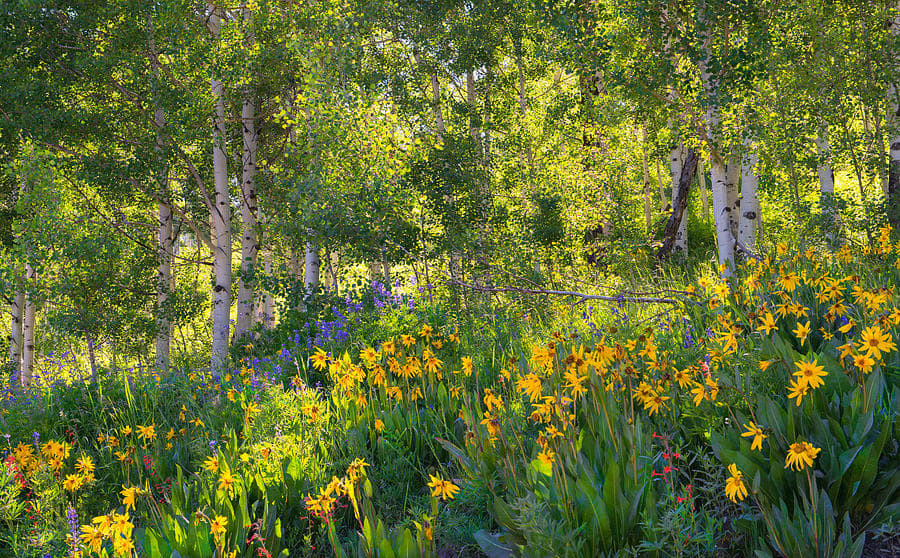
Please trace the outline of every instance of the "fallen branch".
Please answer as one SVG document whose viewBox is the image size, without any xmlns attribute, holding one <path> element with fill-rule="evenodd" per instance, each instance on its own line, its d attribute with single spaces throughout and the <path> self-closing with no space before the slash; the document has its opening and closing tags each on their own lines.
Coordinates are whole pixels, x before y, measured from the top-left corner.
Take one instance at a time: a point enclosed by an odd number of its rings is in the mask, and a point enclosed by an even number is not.
<svg viewBox="0 0 900 558">
<path fill-rule="evenodd" d="M 589 300 L 599 300 L 618 303 L 636 303 L 647 304 L 651 303 L 670 304 L 677 304 L 680 299 L 672 298 L 637 296 L 632 296 L 621 293 L 615 296 L 599 295 L 573 291 L 552 290 L 544 289 L 534 289 L 510 286 L 474 285 L 458 281 L 448 281 L 448 284 L 453 284 L 479 292 L 485 292 L 498 293 L 505 292 L 529 295 L 547 295 L 570 296 L 579 297 L 577 304 Z M 683 295 L 690 295 L 684 291 Z"/>
<path fill-rule="evenodd" d="M 687 204 L 687 200 L 693 177 L 696 173 L 698 154 L 694 148 L 689 148 L 687 156 L 683 162 L 672 210 L 663 234 L 663 242 L 657 253 L 657 258 L 662 259 L 668 256 L 672 251 L 680 224 L 684 218 L 684 214 Z"/>
<path fill-rule="evenodd" d="M 760 261 L 763 261 L 763 257 L 753 252 L 753 251 L 738 240 L 735 240 L 735 245 L 739 252 L 750 258 Z"/>
</svg>

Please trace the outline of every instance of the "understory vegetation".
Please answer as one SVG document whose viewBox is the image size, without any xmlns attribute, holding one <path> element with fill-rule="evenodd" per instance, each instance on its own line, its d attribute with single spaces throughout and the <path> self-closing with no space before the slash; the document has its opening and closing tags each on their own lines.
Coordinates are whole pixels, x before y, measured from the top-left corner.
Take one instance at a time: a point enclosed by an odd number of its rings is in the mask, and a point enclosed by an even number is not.
<svg viewBox="0 0 900 558">
<path fill-rule="evenodd" d="M 85 381 L 85 371 L 64 358 L 40 362 L 42 372 L 28 390 L 8 390 L 2 415 L 6 458 L 1 469 L 3 544 L 14 555 L 267 556 L 597 556 L 604 555 L 705 556 L 731 555 L 856 556 L 893 529 L 900 507 L 898 299 L 893 287 L 900 276 L 900 246 L 885 228 L 878 245 L 832 253 L 781 246 L 764 258 L 747 260 L 729 286 L 708 269 L 693 282 L 665 287 L 667 302 L 640 307 L 624 299 L 608 308 L 535 304 L 527 321 L 510 311 L 474 318 L 417 299 L 413 308 L 399 297 L 378 307 L 350 299 L 329 311 L 346 315 L 345 336 L 322 338 L 329 321 L 310 322 L 304 331 L 266 333 L 285 342 L 274 351 L 263 341 L 236 348 L 235 367 L 223 371 L 173 370 L 166 374 L 104 369 L 97 385 Z"/>
</svg>

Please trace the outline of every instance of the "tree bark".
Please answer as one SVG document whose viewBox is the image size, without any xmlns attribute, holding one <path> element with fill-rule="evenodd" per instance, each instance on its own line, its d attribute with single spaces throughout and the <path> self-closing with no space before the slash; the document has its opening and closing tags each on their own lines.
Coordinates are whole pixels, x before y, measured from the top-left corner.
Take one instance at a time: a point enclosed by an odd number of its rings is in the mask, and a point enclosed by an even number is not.
<svg viewBox="0 0 900 558">
<path fill-rule="evenodd" d="M 29 262 L 26 262 L 25 273 L 27 289 L 24 299 L 23 340 L 23 354 L 21 372 L 21 379 L 22 385 L 26 386 L 31 383 L 33 375 L 35 351 L 35 322 L 36 306 L 33 295 L 34 284 L 36 278 L 36 274 L 34 269 Z"/>
<path fill-rule="evenodd" d="M 711 221 L 710 217 L 709 208 L 708 192 L 705 167 L 703 160 L 701 158 L 698 162 L 698 169 L 697 174 L 700 187 L 702 208 L 702 211 L 707 223 Z"/>
<path fill-rule="evenodd" d="M 158 249 L 157 286 L 157 320 L 156 353 L 155 362 L 157 370 L 164 371 L 168 368 L 170 359 L 171 325 L 167 305 L 170 294 L 172 276 L 171 267 L 172 259 L 171 255 L 172 235 L 172 215 L 170 207 L 164 203 L 159 203 L 158 208 L 158 234 L 157 245 Z"/>
<path fill-rule="evenodd" d="M 261 306 L 261 310 L 258 316 L 262 323 L 264 328 L 271 328 L 274 324 L 274 300 L 268 289 L 262 297 Z M 271 276 L 272 270 L 272 254 L 270 249 L 265 251 L 264 262 L 264 271 L 267 276 Z"/>
<path fill-rule="evenodd" d="M 156 130 L 155 147 L 158 167 L 157 184 L 159 202 L 157 210 L 158 216 L 157 239 L 157 295 L 156 324 L 157 328 L 155 365 L 157 370 L 162 372 L 168 369 L 170 358 L 170 342 L 172 330 L 167 305 L 172 286 L 173 218 L 171 207 L 166 202 L 169 198 L 169 173 L 163 154 L 165 142 L 163 131 L 166 125 L 165 111 L 159 105 L 157 81 L 159 77 L 159 63 L 158 54 L 153 36 L 153 18 L 148 18 L 148 29 L 150 34 L 149 47 L 150 54 L 149 59 L 153 82 L 154 126 Z"/>
<path fill-rule="evenodd" d="M 215 102 L 215 108 L 213 138 L 213 169 L 215 189 L 214 206 L 211 210 L 211 218 L 215 235 L 214 254 L 214 278 L 213 331 L 211 365 L 214 369 L 222 368 L 227 364 L 229 343 L 232 272 L 231 211 L 227 169 L 225 118 L 225 95 L 223 83 L 214 77 L 211 81 L 211 89 Z M 218 8 L 213 7 L 209 19 L 210 29 L 214 37 L 218 38 L 221 22 Z"/>
<path fill-rule="evenodd" d="M 315 244 L 308 241 L 305 246 L 304 269 L 304 286 L 307 298 L 318 289 L 320 278 L 320 261 L 318 251 Z"/>
<path fill-rule="evenodd" d="M 730 278 L 734 265 L 734 242 L 729 215 L 731 208 L 728 203 L 727 182 L 725 164 L 720 156 L 713 156 L 711 162 L 712 196 L 717 245 L 718 259 L 719 264 L 725 266 L 724 275 Z"/>
<path fill-rule="evenodd" d="M 23 329 L 22 324 L 22 318 L 25 295 L 23 291 L 19 290 L 13 296 L 10 307 L 11 317 L 11 325 L 9 337 L 9 360 L 12 366 L 12 372 L 16 372 L 20 370 L 21 366 Z"/>
<path fill-rule="evenodd" d="M 825 227 L 826 239 L 830 242 L 834 242 L 834 235 L 838 217 L 834 197 L 834 189 L 835 185 L 827 123 L 821 123 L 815 141 L 817 160 L 817 174 L 820 192 L 820 204 Z"/>
<path fill-rule="evenodd" d="M 96 358 L 95 346 L 92 336 L 88 335 L 86 341 L 88 350 L 89 362 L 91 374 L 91 384 L 95 386 L 99 385 L 99 373 Z"/>
<path fill-rule="evenodd" d="M 480 129 L 477 124 L 476 92 L 475 85 L 474 72 L 471 68 L 466 71 L 466 98 L 468 113 L 468 121 L 469 133 L 475 143 L 480 144 Z"/>
<path fill-rule="evenodd" d="M 820 186 L 820 193 L 832 195 L 834 192 L 834 175 L 831 162 L 830 147 L 828 132 L 828 125 L 823 123 L 819 129 L 818 135 L 815 140 L 817 159 L 817 174 Z"/>
<path fill-rule="evenodd" d="M 711 8 L 704 3 L 699 7 L 698 19 L 702 29 L 701 39 L 703 55 L 699 63 L 700 76 L 707 103 L 703 116 L 706 129 L 706 138 L 710 154 L 713 207 L 717 243 L 718 261 L 724 278 L 733 277 L 734 261 L 734 236 L 731 223 L 732 204 L 729 203 L 729 182 L 726 170 L 726 161 L 722 155 L 721 108 L 716 101 L 718 97 L 718 86 L 722 76 L 713 73 L 714 69 L 707 62 L 712 58 L 711 33 L 706 11 Z"/>
<path fill-rule="evenodd" d="M 667 210 L 669 203 L 665 191 L 664 182 L 662 178 L 661 168 L 659 159 L 656 157 L 656 170 L 658 185 L 658 191 L 660 198 L 660 211 L 664 211 Z"/>
<path fill-rule="evenodd" d="M 881 122 L 881 108 L 879 103 L 873 109 L 873 116 L 876 146 L 875 153 L 878 163 L 878 175 L 883 195 L 887 198 L 888 194 L 889 174 L 886 163 L 888 155 L 885 146 L 885 141 L 884 128 Z"/>
<path fill-rule="evenodd" d="M 739 192 L 739 182 L 742 165 L 739 159 L 733 157 L 726 163 L 726 188 L 727 202 L 729 209 L 728 214 L 731 231 L 733 238 L 737 235 L 740 207 L 741 202 Z"/>
<path fill-rule="evenodd" d="M 300 251 L 292 247 L 290 255 L 290 266 L 291 276 L 299 282 L 303 282 L 303 257 Z"/>
<path fill-rule="evenodd" d="M 698 153 L 693 149 L 688 149 L 683 161 L 679 166 L 678 185 L 676 190 L 673 194 L 673 207 L 664 232 L 662 245 L 657 254 L 658 259 L 665 257 L 671 252 L 673 248 L 678 249 L 678 232 L 684 220 L 684 214 L 687 204 L 688 195 L 696 170 L 698 159 Z"/>
<path fill-rule="evenodd" d="M 760 209 L 757 193 L 758 184 L 757 167 L 758 159 L 755 142 L 747 141 L 745 145 L 745 151 L 742 161 L 742 171 L 740 205 L 738 229 L 738 242 L 747 249 L 755 252 L 757 232 L 757 226 Z"/>
<path fill-rule="evenodd" d="M 651 183 L 647 149 L 648 135 L 645 123 L 642 127 L 642 161 L 643 183 L 644 214 L 647 233 L 650 234 L 652 225 L 651 190 Z"/>
<path fill-rule="evenodd" d="M 527 110 L 528 105 L 526 88 L 525 71 L 522 50 L 521 40 L 519 39 L 516 45 L 516 60 L 518 76 L 518 102 L 521 119 L 520 124 L 520 128 L 524 130 L 526 126 Z M 525 161 L 529 174 L 529 178 L 533 174 L 534 168 L 534 158 L 530 136 L 524 132 L 523 137 L 525 152 Z"/>
<path fill-rule="evenodd" d="M 339 291 L 339 285 L 338 270 L 340 263 L 339 253 L 335 250 L 331 250 L 328 259 L 328 265 L 332 280 L 332 288 L 336 295 Z"/>
<path fill-rule="evenodd" d="M 439 141 L 442 141 L 446 130 L 442 114 L 441 103 L 441 97 L 440 84 L 436 71 L 430 71 L 429 76 L 432 95 L 431 103 L 435 121 L 436 131 L 436 135 Z M 418 53 L 414 53 L 414 59 L 417 65 L 421 67 L 424 65 L 421 57 Z"/>
<path fill-rule="evenodd" d="M 889 131 L 889 165 L 886 203 L 889 222 L 895 228 L 900 228 L 900 88 L 896 82 L 892 81 L 888 84 L 887 117 Z M 895 40 L 900 34 L 900 0 L 894 3 L 894 14 L 889 24 L 889 31 Z M 895 72 L 900 62 L 900 56 L 893 52 L 891 63 Z"/>
<path fill-rule="evenodd" d="M 171 207 L 165 203 L 158 203 L 158 214 L 157 255 L 158 260 L 157 275 L 157 322 L 156 355 L 155 361 L 157 370 L 162 371 L 168 369 L 170 354 L 171 324 L 166 306 L 171 292 L 172 280 L 172 268 L 173 222 Z M 161 167 L 159 176 L 160 200 L 168 196 L 168 170 Z M 155 118 L 160 127 L 164 126 L 164 115 L 161 109 L 157 109 Z M 162 150 L 162 139 L 160 133 L 157 133 L 157 149 Z"/>
<path fill-rule="evenodd" d="M 381 249 L 381 263 L 384 283 L 385 287 L 389 289 L 391 284 L 391 267 L 390 262 L 387 255 L 387 252 L 383 246 Z"/>
<path fill-rule="evenodd" d="M 254 100 L 248 96 L 244 101 L 242 107 L 242 126 L 243 148 L 241 195 L 241 212 L 242 230 L 241 253 L 241 277 L 239 282 L 237 306 L 237 315 L 234 338 L 238 339 L 247 335 L 253 324 L 253 308 L 255 300 L 254 286 L 249 279 L 256 266 L 259 247 L 257 232 L 258 225 L 257 216 L 258 211 L 255 184 L 256 171 L 257 132 Z"/>
<path fill-rule="evenodd" d="M 682 171 L 686 156 L 684 144 L 680 142 L 670 150 L 670 165 L 672 189 L 672 197 L 673 215 L 676 207 L 683 204 L 686 207 L 687 200 L 682 200 L 677 197 L 681 194 Z M 686 255 L 687 251 L 687 238 L 686 219 L 681 214 L 678 218 L 678 226 L 675 232 L 674 241 L 674 249 Z M 692 174 L 696 169 L 696 161 L 695 164 Z M 684 209 L 680 210 L 683 214 Z M 692 176 L 688 178 L 692 180 Z"/>
</svg>

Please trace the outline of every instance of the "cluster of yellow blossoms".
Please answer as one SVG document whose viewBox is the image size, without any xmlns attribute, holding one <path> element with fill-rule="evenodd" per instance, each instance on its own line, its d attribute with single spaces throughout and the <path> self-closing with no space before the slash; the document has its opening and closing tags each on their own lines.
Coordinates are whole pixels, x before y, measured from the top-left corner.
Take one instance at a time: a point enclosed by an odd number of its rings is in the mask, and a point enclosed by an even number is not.
<svg viewBox="0 0 900 558">
<path fill-rule="evenodd" d="M 94 517 L 90 524 L 82 525 L 80 529 L 80 542 L 91 553 L 100 554 L 102 546 L 106 540 L 111 541 L 115 556 L 132 556 L 135 548 L 132 536 L 134 526 L 128 513 L 135 508 L 136 497 L 144 493 L 139 487 L 129 487 L 123 486 L 121 490 L 123 513 L 113 511 L 108 514 Z M 78 554 L 78 542 L 69 537 L 69 545 L 73 550 L 73 554 Z"/>
<path fill-rule="evenodd" d="M 326 521 L 330 521 L 338 499 L 345 495 L 349 497 L 358 517 L 358 504 L 355 487 L 361 479 L 365 478 L 365 468 L 370 465 L 361 459 L 355 459 L 348 467 L 345 476 L 339 478 L 334 476 L 329 483 L 319 491 L 318 495 L 308 495 L 305 500 L 307 510 Z"/>
</svg>

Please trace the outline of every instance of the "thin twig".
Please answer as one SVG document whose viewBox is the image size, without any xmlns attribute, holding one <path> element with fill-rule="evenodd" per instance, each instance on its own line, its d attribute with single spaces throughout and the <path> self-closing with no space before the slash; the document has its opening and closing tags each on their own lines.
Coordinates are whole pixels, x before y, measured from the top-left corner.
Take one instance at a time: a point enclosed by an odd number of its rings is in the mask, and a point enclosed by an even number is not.
<svg viewBox="0 0 900 558">
<path fill-rule="evenodd" d="M 488 292 L 495 293 L 506 292 L 531 295 L 547 295 L 570 296 L 579 297 L 578 303 L 590 300 L 600 300 L 610 302 L 622 303 L 626 302 L 631 303 L 648 303 L 677 304 L 680 300 L 672 298 L 665 298 L 634 296 L 628 296 L 623 293 L 616 296 L 599 295 L 574 291 L 549 290 L 545 289 L 533 289 L 511 286 L 472 285 L 458 280 L 448 281 L 448 284 L 455 284 L 479 292 Z"/>
</svg>

